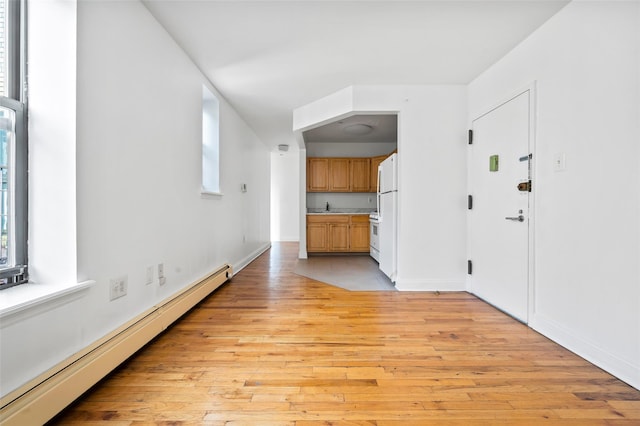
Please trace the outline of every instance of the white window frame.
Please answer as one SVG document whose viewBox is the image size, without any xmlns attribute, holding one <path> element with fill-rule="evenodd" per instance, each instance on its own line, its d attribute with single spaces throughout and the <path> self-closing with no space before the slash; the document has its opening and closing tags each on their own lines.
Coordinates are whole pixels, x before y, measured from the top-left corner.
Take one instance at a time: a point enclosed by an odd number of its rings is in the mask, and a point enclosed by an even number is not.
<svg viewBox="0 0 640 426">
<path fill-rule="evenodd" d="M 4 70 L 6 76 L 4 93 L 0 97 L 0 106 L 15 111 L 15 120 L 11 140 L 8 148 L 8 198 L 9 202 L 8 215 L 8 242 L 9 254 L 7 264 L 0 267 L 0 290 L 28 282 L 27 253 L 27 220 L 28 216 L 27 203 L 28 164 L 27 120 L 25 63 L 26 53 L 26 0 L 4 0 L 7 7 L 4 38 L 6 46 L 5 51 L 6 66 Z"/>
<path fill-rule="evenodd" d="M 220 103 L 218 99 L 210 89 L 203 85 L 202 92 L 202 180 L 201 193 L 211 195 L 222 195 L 220 180 Z"/>
</svg>

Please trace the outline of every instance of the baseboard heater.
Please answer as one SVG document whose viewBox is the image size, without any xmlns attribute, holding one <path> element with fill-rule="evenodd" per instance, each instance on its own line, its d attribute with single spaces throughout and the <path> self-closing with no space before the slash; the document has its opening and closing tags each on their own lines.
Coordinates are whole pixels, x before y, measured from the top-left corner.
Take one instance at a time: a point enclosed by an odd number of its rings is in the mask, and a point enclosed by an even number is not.
<svg viewBox="0 0 640 426">
<path fill-rule="evenodd" d="M 3 426 L 43 424 L 52 418 L 109 373 L 173 323 L 232 276 L 232 267 L 227 264 L 211 274 L 163 301 L 84 349 L 23 386 L 0 399 L 0 422 Z"/>
</svg>

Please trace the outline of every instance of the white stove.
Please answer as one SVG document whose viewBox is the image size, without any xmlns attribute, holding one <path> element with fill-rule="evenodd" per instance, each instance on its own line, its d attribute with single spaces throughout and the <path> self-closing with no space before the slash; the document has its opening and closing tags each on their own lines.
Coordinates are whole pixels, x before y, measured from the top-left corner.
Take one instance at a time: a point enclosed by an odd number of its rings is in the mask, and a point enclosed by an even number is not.
<svg viewBox="0 0 640 426">
<path fill-rule="evenodd" d="M 378 232 L 379 228 L 379 218 L 377 213 L 371 213 L 370 216 L 370 254 L 372 258 L 379 262 L 380 253 L 379 250 L 379 236 Z"/>
</svg>

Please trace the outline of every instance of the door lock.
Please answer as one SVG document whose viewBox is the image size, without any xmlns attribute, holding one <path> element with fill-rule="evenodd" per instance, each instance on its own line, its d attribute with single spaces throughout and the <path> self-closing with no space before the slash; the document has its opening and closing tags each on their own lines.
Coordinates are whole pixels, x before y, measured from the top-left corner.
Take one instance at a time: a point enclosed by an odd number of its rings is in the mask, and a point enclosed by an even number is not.
<svg viewBox="0 0 640 426">
<path fill-rule="evenodd" d="M 528 181 L 519 183 L 517 186 L 518 191 L 523 192 L 531 192 L 532 188 L 531 180 Z"/>
</svg>

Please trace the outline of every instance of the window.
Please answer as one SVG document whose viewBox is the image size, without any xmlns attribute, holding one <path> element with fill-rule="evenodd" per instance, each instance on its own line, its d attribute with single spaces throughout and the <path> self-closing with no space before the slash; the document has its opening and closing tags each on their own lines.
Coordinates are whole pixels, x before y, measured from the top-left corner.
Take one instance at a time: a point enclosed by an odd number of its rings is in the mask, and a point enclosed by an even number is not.
<svg viewBox="0 0 640 426">
<path fill-rule="evenodd" d="M 202 192 L 207 193 L 220 194 L 219 151 L 219 101 L 215 96 L 207 87 L 203 86 L 202 99 Z"/>
<path fill-rule="evenodd" d="M 26 112 L 24 95 L 22 89 L 25 85 L 24 70 L 24 2 L 20 0 L 0 0 L 0 290 L 26 281 L 28 276 L 26 263 L 27 257 L 27 173 Z"/>
</svg>

